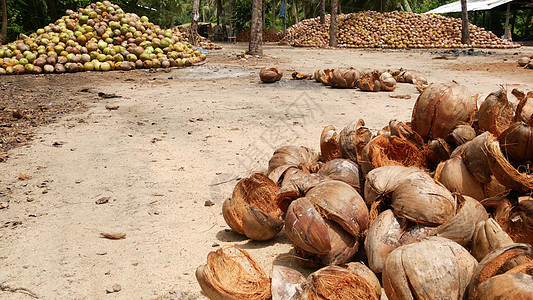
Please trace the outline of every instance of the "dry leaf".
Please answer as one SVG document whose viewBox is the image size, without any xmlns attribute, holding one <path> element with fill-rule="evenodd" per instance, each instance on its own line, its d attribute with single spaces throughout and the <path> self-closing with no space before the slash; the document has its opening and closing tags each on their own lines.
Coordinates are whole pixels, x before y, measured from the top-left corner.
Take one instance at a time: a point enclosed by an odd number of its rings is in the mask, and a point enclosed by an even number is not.
<svg viewBox="0 0 533 300">
<path fill-rule="evenodd" d="M 104 238 L 116 240 L 120 239 L 124 239 L 126 238 L 126 234 L 124 233 L 102 233 L 101 231 L 100 235 Z"/>
</svg>

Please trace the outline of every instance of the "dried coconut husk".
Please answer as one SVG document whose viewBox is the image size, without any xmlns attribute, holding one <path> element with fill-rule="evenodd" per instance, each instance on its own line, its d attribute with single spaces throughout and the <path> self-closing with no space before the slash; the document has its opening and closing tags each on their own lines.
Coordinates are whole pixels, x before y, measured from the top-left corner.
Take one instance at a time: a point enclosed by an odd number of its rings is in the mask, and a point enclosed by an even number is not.
<svg viewBox="0 0 533 300">
<path fill-rule="evenodd" d="M 293 79 L 298 80 L 309 80 L 313 78 L 313 75 L 311 74 L 307 74 L 301 73 L 294 71 L 291 75 Z"/>
<path fill-rule="evenodd" d="M 457 205 L 456 200 L 446 188 L 432 178 L 426 173 L 418 169 L 396 166 L 386 166 L 373 170 L 368 173 L 365 185 L 365 202 L 371 207 L 370 216 L 373 221 L 377 215 L 379 204 L 386 198 L 390 198 L 391 205 L 395 213 L 400 217 L 405 218 L 419 224 L 434 226 L 442 224 L 455 215 Z"/>
<path fill-rule="evenodd" d="M 515 122 L 523 122 L 529 125 L 533 125 L 533 92 L 530 92 L 526 95 L 520 92 L 515 89 L 511 92 L 519 99 L 519 104 L 518 102 L 517 108 L 515 112 Z"/>
<path fill-rule="evenodd" d="M 487 142 L 489 136 L 489 132 L 485 132 L 472 140 L 464 144 L 453 153 L 452 152 L 452 156 L 457 155 L 461 155 L 463 161 L 468 169 L 480 183 L 488 183 L 493 179 L 491 178 L 492 172 L 489 166 L 489 159 L 487 154 L 485 150 L 485 145 Z"/>
<path fill-rule="evenodd" d="M 303 170 L 307 172 L 311 171 L 315 171 L 318 167 L 318 156 L 315 152 L 311 150 L 306 147 L 300 146 L 283 146 L 276 149 L 273 155 L 269 161 L 268 171 L 267 174 L 269 174 L 275 169 L 280 166 L 287 165 L 291 165 Z"/>
<path fill-rule="evenodd" d="M 299 272 L 293 269 L 283 266 L 278 265 L 274 265 L 272 269 L 271 276 L 271 284 L 272 300 L 296 300 L 301 299 L 304 287 L 306 282 L 306 278 Z"/>
<path fill-rule="evenodd" d="M 339 158 L 343 158 L 343 156 L 340 147 L 339 140 L 339 136 L 336 131 L 335 127 L 328 125 L 323 130 L 320 139 L 320 144 L 321 154 L 324 161 L 327 162 L 333 159 Z"/>
<path fill-rule="evenodd" d="M 371 92 L 375 92 L 379 91 L 383 88 L 382 87 L 380 79 L 380 75 L 379 71 L 375 70 L 375 71 L 368 73 L 364 74 L 359 80 L 357 80 L 356 86 L 363 91 Z"/>
<path fill-rule="evenodd" d="M 427 226 L 414 223 L 415 225 L 408 226 L 404 231 L 399 241 L 400 245 L 404 245 L 422 241 L 425 238 L 429 236 L 434 229 L 436 227 Z M 404 220 L 404 225 L 405 223 L 409 224 L 409 223 Z"/>
<path fill-rule="evenodd" d="M 401 138 L 406 140 L 410 142 L 414 145 L 419 148 L 423 148 L 424 144 L 424 140 L 408 125 L 402 122 L 399 122 L 395 120 L 391 120 L 388 127 L 386 127 L 390 132 L 390 134 Z"/>
<path fill-rule="evenodd" d="M 402 246 L 391 252 L 388 256 L 382 277 L 383 287 L 389 299 L 462 299 L 477 262 L 462 246 L 448 239 L 437 237 L 429 237 L 419 242 Z"/>
<path fill-rule="evenodd" d="M 270 298 L 271 294 L 270 287 L 271 287 L 270 280 L 256 261 L 245 251 L 234 246 L 225 246 L 214 252 L 210 252 L 207 257 L 207 264 L 199 266 L 196 271 L 196 277 L 202 289 L 209 299 L 225 300 L 234 299 L 239 300 L 252 299 L 261 300 Z"/>
<path fill-rule="evenodd" d="M 525 263 L 517 266 L 506 272 L 506 274 L 521 273 L 533 276 L 533 261 L 529 261 Z"/>
<path fill-rule="evenodd" d="M 445 161 L 450 157 L 451 151 L 450 147 L 443 139 L 440 138 L 428 141 L 424 148 L 424 154 L 426 158 L 428 165 L 432 168 L 438 165 L 441 161 Z"/>
<path fill-rule="evenodd" d="M 324 85 L 329 85 L 328 80 L 330 73 L 335 69 L 325 69 L 320 71 L 318 75 L 320 76 L 320 82 Z"/>
<path fill-rule="evenodd" d="M 280 188 L 271 180 L 267 177 L 259 173 L 255 173 L 251 177 L 242 179 L 235 187 L 231 198 L 226 199 L 222 208 L 223 216 L 226 222 L 233 230 L 250 238 L 256 240 L 267 240 L 273 238 L 281 229 L 283 225 L 283 221 L 281 217 L 282 211 L 279 206 L 274 200 Z"/>
<path fill-rule="evenodd" d="M 374 272 L 381 273 L 385 265 L 388 254 L 401 245 L 399 240 L 402 234 L 402 230 L 401 225 L 392 210 L 388 209 L 378 215 L 375 221 L 370 226 L 367 233 L 364 244 L 369 266 Z"/>
<path fill-rule="evenodd" d="M 396 89 L 397 83 L 397 82 L 390 73 L 386 72 L 382 72 L 379 78 L 381 86 L 381 90 L 386 91 L 392 91 Z"/>
<path fill-rule="evenodd" d="M 516 243 L 494 250 L 486 255 L 478 264 L 475 269 L 468 287 L 468 292 L 469 298 L 474 298 L 478 296 L 478 287 L 481 283 L 494 276 L 505 273 L 507 271 L 523 263 L 527 262 L 526 257 L 527 255 L 531 254 L 531 245 L 525 244 Z"/>
<path fill-rule="evenodd" d="M 333 180 L 332 178 L 322 175 L 314 173 L 316 174 L 307 174 L 303 176 L 299 177 L 295 177 L 289 180 L 285 180 L 274 201 L 274 202 L 278 204 L 281 209 L 285 214 L 288 207 L 292 201 L 305 196 L 309 190 L 313 188 L 319 184 L 323 182 Z"/>
<path fill-rule="evenodd" d="M 533 200 L 529 196 L 528 198 L 523 200 L 519 200 L 518 212 L 523 222 L 528 229 L 533 232 Z"/>
<path fill-rule="evenodd" d="M 417 99 L 413 110 L 411 126 L 421 137 L 430 139 L 441 138 L 446 138 L 458 124 L 470 124 L 474 116 L 476 109 L 476 104 L 467 88 L 454 82 L 446 83 L 434 83 L 428 86 Z"/>
<path fill-rule="evenodd" d="M 353 299 L 373 299 L 377 300 L 380 298 L 377 293 L 374 286 L 367 279 L 351 269 L 339 266 L 327 266 L 309 275 L 308 280 L 308 284 L 305 289 L 303 299 L 312 300 L 317 299 L 324 300 L 328 299 L 332 300 Z"/>
<path fill-rule="evenodd" d="M 370 283 L 376 292 L 378 298 L 381 298 L 382 290 L 380 282 L 376 275 L 371 269 L 361 262 L 350 262 L 345 265 L 345 267 L 354 272 L 362 277 L 368 282 Z"/>
<path fill-rule="evenodd" d="M 338 158 L 329 161 L 322 166 L 318 172 L 318 174 L 329 177 L 329 178 L 347 183 L 351 186 L 360 194 L 362 193 L 362 181 L 360 168 L 358 164 L 352 161 L 347 159 Z"/>
<path fill-rule="evenodd" d="M 533 299 L 533 278 L 532 276 L 520 273 L 514 273 L 512 274 L 503 274 L 492 277 L 484 281 L 478 286 L 477 291 L 476 300 L 489 299 L 498 299 L 502 300 L 509 299 Z"/>
<path fill-rule="evenodd" d="M 355 162 L 359 163 L 364 148 L 371 139 L 372 138 L 372 134 L 369 129 L 365 125 L 364 120 L 360 119 L 356 122 L 352 122 L 341 131 L 339 135 L 339 143 L 341 152 L 343 157 L 351 160 Z"/>
<path fill-rule="evenodd" d="M 533 189 L 533 175 L 522 173 L 509 162 L 501 150 L 499 143 L 493 135 L 489 134 L 484 149 L 487 154 L 489 167 L 497 180 L 503 185 L 508 188 L 518 192 L 527 192 Z"/>
<path fill-rule="evenodd" d="M 310 172 L 305 172 L 301 170 L 293 165 L 283 165 L 278 167 L 277 167 L 268 174 L 268 178 L 275 182 L 277 184 L 281 186 L 286 176 L 287 176 L 288 180 L 294 176 L 296 176 L 300 177 L 304 175 L 309 173 Z"/>
<path fill-rule="evenodd" d="M 417 147 L 410 142 L 401 138 L 394 136 L 381 135 L 371 140 L 365 147 L 362 152 L 360 163 L 363 173 L 366 174 L 373 169 L 384 166 L 395 165 L 408 167 L 415 166 L 413 167 L 425 168 L 426 163 L 424 155 Z"/>
<path fill-rule="evenodd" d="M 521 122 L 518 122 L 511 125 L 498 136 L 498 140 L 504 154 L 505 154 L 509 161 L 515 164 L 520 164 L 524 162 L 533 160 L 533 127 L 527 125 Z"/>
<path fill-rule="evenodd" d="M 334 88 L 351 88 L 355 87 L 356 82 L 364 73 L 360 70 L 351 68 L 349 69 L 335 69 L 328 74 L 327 81 L 328 85 Z"/>
<path fill-rule="evenodd" d="M 502 248 L 507 246 L 513 244 L 513 240 L 509 236 L 500 226 L 494 219 L 490 218 L 484 221 L 481 221 L 477 224 L 473 236 L 472 241 L 472 254 L 479 262 L 489 253 L 496 249 Z"/>
<path fill-rule="evenodd" d="M 401 68 L 399 70 L 392 72 L 391 73 L 391 74 L 397 82 L 404 83 L 413 83 L 413 79 L 414 79 L 413 75 L 408 71 L 406 71 Z"/>
<path fill-rule="evenodd" d="M 260 70 L 260 78 L 262 82 L 267 83 L 272 83 L 278 81 L 282 78 L 283 74 L 279 69 L 275 67 L 270 67 L 272 68 L 264 68 Z"/>
<path fill-rule="evenodd" d="M 447 140 L 449 144 L 453 145 L 455 147 L 459 146 L 475 138 L 476 137 L 476 133 L 474 129 L 470 125 L 466 124 L 458 124 L 449 135 Z"/>
<path fill-rule="evenodd" d="M 321 78 L 323 76 L 325 76 L 324 70 L 318 69 L 314 72 L 313 77 L 315 80 L 316 81 L 322 83 Z"/>
<path fill-rule="evenodd" d="M 483 131 L 488 131 L 498 136 L 513 123 L 514 117 L 514 110 L 507 98 L 507 92 L 505 88 L 501 87 L 499 91 L 490 94 L 481 105 L 478 112 L 478 120 L 479 128 Z"/>
<path fill-rule="evenodd" d="M 468 245 L 472 239 L 477 224 L 482 221 L 488 219 L 488 214 L 483 206 L 475 199 L 468 196 L 457 195 L 458 208 L 456 215 L 443 224 L 431 231 L 431 235 L 447 238 L 456 242 L 463 246 Z"/>
</svg>

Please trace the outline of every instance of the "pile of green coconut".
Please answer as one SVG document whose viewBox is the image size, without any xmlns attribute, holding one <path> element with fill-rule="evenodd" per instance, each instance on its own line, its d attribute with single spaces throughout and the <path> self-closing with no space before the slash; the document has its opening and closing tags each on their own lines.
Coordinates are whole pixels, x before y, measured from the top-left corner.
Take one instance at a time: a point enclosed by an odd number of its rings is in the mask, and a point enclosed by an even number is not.
<svg viewBox="0 0 533 300">
<path fill-rule="evenodd" d="M 107 1 L 93 3 L 77 11 L 67 10 L 65 16 L 27 36 L 22 34 L 19 40 L 0 47 L 0 75 L 7 74 L 25 74 L 56 73 L 90 71 L 130 70 L 144 68 L 161 68 L 190 66 L 206 59 L 205 54 L 184 40 L 182 35 L 174 33 L 171 29 L 163 29 L 149 21 L 146 16 L 140 17 L 133 13 L 125 13 L 119 6 Z"/>
</svg>

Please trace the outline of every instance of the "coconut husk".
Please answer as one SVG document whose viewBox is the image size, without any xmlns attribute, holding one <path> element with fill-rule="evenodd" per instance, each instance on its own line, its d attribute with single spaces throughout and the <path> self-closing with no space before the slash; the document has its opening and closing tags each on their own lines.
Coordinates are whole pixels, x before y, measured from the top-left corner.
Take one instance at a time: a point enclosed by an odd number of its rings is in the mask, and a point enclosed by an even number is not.
<svg viewBox="0 0 533 300">
<path fill-rule="evenodd" d="M 382 72 L 379 78 L 381 87 L 381 90 L 386 91 L 392 91 L 396 89 L 397 83 L 397 82 L 390 73 L 386 72 Z"/>
<path fill-rule="evenodd" d="M 414 223 L 416 224 L 411 226 L 410 226 L 405 229 L 401 236 L 399 241 L 400 245 L 404 245 L 422 241 L 424 238 L 428 237 L 435 228 L 435 227 L 428 226 Z"/>
<path fill-rule="evenodd" d="M 434 178 L 445 186 L 448 190 L 475 198 L 480 201 L 486 198 L 484 187 L 470 172 L 462 160 L 461 156 L 455 156 L 439 164 L 436 169 Z"/>
<path fill-rule="evenodd" d="M 354 272 L 365 279 L 367 282 L 371 284 L 376 293 L 379 299 L 380 298 L 381 298 L 382 291 L 381 284 L 379 280 L 376 276 L 374 272 L 364 264 L 361 262 L 350 262 L 345 265 L 349 270 Z"/>
<path fill-rule="evenodd" d="M 482 221 L 477 224 L 473 235 L 472 250 L 472 255 L 480 262 L 486 255 L 494 250 L 513 244 L 513 240 L 509 236 L 507 233 L 505 233 L 498 223 L 494 219 L 490 218 L 488 220 Z"/>
<path fill-rule="evenodd" d="M 491 179 L 492 172 L 490 166 L 489 168 L 488 156 L 484 148 L 488 138 L 489 133 L 484 133 L 479 135 L 471 141 L 464 144 L 458 151 L 456 155 L 461 155 L 465 164 L 468 169 L 475 177 L 480 183 L 489 183 Z"/>
<path fill-rule="evenodd" d="M 463 246 L 469 244 L 472 239 L 477 224 L 482 221 L 488 219 L 488 214 L 483 206 L 475 199 L 468 196 L 457 195 L 458 205 L 458 211 L 453 217 L 443 224 L 439 226 L 431 232 L 431 235 L 447 238 L 456 242 Z"/>
<path fill-rule="evenodd" d="M 459 146 L 475 138 L 476 137 L 476 133 L 472 126 L 465 124 L 458 124 L 449 135 L 447 140 L 449 144 L 453 145 L 455 147 Z"/>
<path fill-rule="evenodd" d="M 324 85 L 329 85 L 328 80 L 329 77 L 331 73 L 334 69 L 323 69 L 325 70 L 321 70 L 318 75 L 320 76 L 319 79 L 320 79 L 319 81 Z"/>
<path fill-rule="evenodd" d="M 271 180 L 267 177 L 259 173 L 255 173 L 251 177 L 242 179 L 235 187 L 231 198 L 226 199 L 222 207 L 223 216 L 226 222 L 233 230 L 250 238 L 256 240 L 267 240 L 273 238 L 281 230 L 283 223 L 281 217 L 282 211 L 278 205 L 274 200 L 280 188 Z"/>
<path fill-rule="evenodd" d="M 356 86 L 363 91 L 371 92 L 375 92 L 379 91 L 383 88 L 382 87 L 380 79 L 380 75 L 379 71 L 375 70 L 375 71 L 368 73 L 364 74 L 361 78 L 357 80 Z"/>
<path fill-rule="evenodd" d="M 276 149 L 273 155 L 269 161 L 269 164 L 267 174 L 269 174 L 275 169 L 280 166 L 287 165 L 294 166 L 307 172 L 311 171 L 315 171 L 318 167 L 318 155 L 313 151 L 306 147 L 300 146 L 283 146 Z"/>
<path fill-rule="evenodd" d="M 402 234 L 402 230 L 401 225 L 392 210 L 388 209 L 378 215 L 377 219 L 373 221 L 369 228 L 366 236 L 364 245 L 368 260 L 368 265 L 374 272 L 381 273 L 385 265 L 386 260 L 390 252 L 400 246 L 400 242 L 399 241 Z"/>
<path fill-rule="evenodd" d="M 533 276 L 533 261 L 530 261 L 523 264 L 517 266 L 506 272 L 506 274 L 521 273 Z"/>
<path fill-rule="evenodd" d="M 410 126 L 402 122 L 399 122 L 395 120 L 391 120 L 389 123 L 388 129 L 391 135 L 397 136 L 410 142 L 414 145 L 419 148 L 424 148 L 424 140 L 415 131 L 414 132 Z"/>
<path fill-rule="evenodd" d="M 312 300 L 317 299 L 324 300 L 328 299 L 332 300 L 353 299 L 373 299 L 378 300 L 379 298 L 374 286 L 367 279 L 351 269 L 339 266 L 327 266 L 309 275 L 308 280 L 308 284 L 305 289 L 303 299 Z"/>
<path fill-rule="evenodd" d="M 503 152 L 505 154 L 509 161 L 515 164 L 520 164 L 524 162 L 533 160 L 533 128 L 521 122 L 518 122 L 511 125 L 497 137 Z"/>
<path fill-rule="evenodd" d="M 283 74 L 279 69 L 275 67 L 270 67 L 272 68 L 265 68 L 261 69 L 260 74 L 260 78 L 262 82 L 267 83 L 272 83 L 278 81 L 282 78 Z"/>
<path fill-rule="evenodd" d="M 470 298 L 474 298 L 478 296 L 478 287 L 481 283 L 490 278 L 497 275 L 502 274 L 518 265 L 525 263 L 525 257 L 532 253 L 531 245 L 515 243 L 492 251 L 483 258 L 476 267 L 468 287 L 468 294 Z"/>
<path fill-rule="evenodd" d="M 328 225 L 328 234 L 330 241 L 331 246 L 331 250 L 327 254 L 323 255 L 317 255 L 321 265 L 338 265 L 345 264 L 350 261 L 354 257 L 358 250 L 359 243 L 358 238 L 353 236 L 345 230 L 338 224 L 329 220 L 325 220 Z"/>
<path fill-rule="evenodd" d="M 329 181 L 333 179 L 326 176 L 314 173 L 316 174 L 309 174 L 299 177 L 295 177 L 290 180 L 284 182 L 275 199 L 274 202 L 278 203 L 279 206 L 284 213 L 292 201 L 305 196 L 309 190 L 313 188 L 319 184 L 325 181 Z"/>
<path fill-rule="evenodd" d="M 533 278 L 532 276 L 520 273 L 516 273 L 512 274 L 503 274 L 492 277 L 486 280 L 479 285 L 477 289 L 477 294 L 474 299 L 478 300 L 487 299 L 533 299 Z"/>
<path fill-rule="evenodd" d="M 335 126 L 329 125 L 323 129 L 320 140 L 320 147 L 323 160 L 327 162 L 333 159 L 339 158 L 343 158 L 343 156 L 340 147 L 339 140 L 339 136 L 336 132 Z"/>
<path fill-rule="evenodd" d="M 428 86 L 417 99 L 413 110 L 411 126 L 421 137 L 430 139 L 441 138 L 446 138 L 458 124 L 470 124 L 474 116 L 476 109 L 476 104 L 467 88 L 454 82 L 446 83 L 434 83 Z"/>
<path fill-rule="evenodd" d="M 390 299 L 462 299 L 477 262 L 468 252 L 465 248 L 450 240 L 438 237 L 429 237 L 419 242 L 402 246 L 391 252 L 386 262 L 382 277 L 384 290 Z"/>
<path fill-rule="evenodd" d="M 395 165 L 408 167 L 415 166 L 413 167 L 425 168 L 426 163 L 424 155 L 417 147 L 408 141 L 395 136 L 388 137 L 384 135 L 381 135 L 371 140 L 365 147 L 362 152 L 360 164 L 364 175 L 373 169 L 384 166 Z"/>
<path fill-rule="evenodd" d="M 363 72 L 357 69 L 349 68 L 351 69 L 335 69 L 328 74 L 327 81 L 328 85 L 334 88 L 351 88 L 355 87 L 356 82 L 363 74 Z"/>
<path fill-rule="evenodd" d="M 291 75 L 293 79 L 298 80 L 310 80 L 314 77 L 313 76 L 312 74 L 307 74 L 301 73 L 294 71 Z"/>
<path fill-rule="evenodd" d="M 256 261 L 245 251 L 234 246 L 225 246 L 214 252 L 210 252 L 207 257 L 207 264 L 199 266 L 196 271 L 196 277 L 202 289 L 210 299 L 224 300 L 235 299 L 243 300 L 248 299 L 264 300 L 270 298 L 271 294 L 270 287 L 271 287 L 270 280 Z"/>
<path fill-rule="evenodd" d="M 408 71 L 406 71 L 401 68 L 399 70 L 392 72 L 391 73 L 391 74 L 397 82 L 404 83 L 413 83 L 413 75 Z"/>
<path fill-rule="evenodd" d="M 481 105 L 478 112 L 478 120 L 479 128 L 483 131 L 488 131 L 497 136 L 498 136 L 513 123 L 514 117 L 514 110 L 507 98 L 507 90 L 502 86 L 499 91 L 490 94 Z"/>
<path fill-rule="evenodd" d="M 432 140 L 428 141 L 424 148 L 424 154 L 426 158 L 427 162 L 429 166 L 433 167 L 437 165 L 442 161 L 446 160 L 450 157 L 451 151 L 450 147 L 443 139 L 439 138 Z"/>
<path fill-rule="evenodd" d="M 359 163 L 361 158 L 362 152 L 367 143 L 371 140 L 372 134 L 369 129 L 365 127 L 365 122 L 361 118 L 356 122 L 352 122 L 341 131 L 339 135 L 339 143 L 341 152 L 343 157 Z"/>
<path fill-rule="evenodd" d="M 519 104 L 518 102 L 517 108 L 515 112 L 515 117 L 514 122 L 523 122 L 529 125 L 533 125 L 533 92 L 530 92 L 526 95 L 520 92 L 515 89 L 511 92 L 519 99 Z"/>
<path fill-rule="evenodd" d="M 283 165 L 278 167 L 273 170 L 268 174 L 268 178 L 270 179 L 278 185 L 281 185 L 284 179 L 286 174 L 297 172 L 299 171 L 305 173 L 293 165 Z"/>
<path fill-rule="evenodd" d="M 296 300 L 301 299 L 302 294 L 304 286 L 306 282 L 306 278 L 299 272 L 293 269 L 283 266 L 277 265 L 272 266 L 271 279 L 271 284 L 272 300 Z"/>
<path fill-rule="evenodd" d="M 504 186 L 515 191 L 522 192 L 527 192 L 533 189 L 533 175 L 522 173 L 513 166 L 507 159 L 501 150 L 499 143 L 493 135 L 489 135 L 486 143 L 484 149 L 487 153 L 489 166 L 496 179 Z"/>
<path fill-rule="evenodd" d="M 338 158 L 329 161 L 322 166 L 318 172 L 318 174 L 329 177 L 329 178 L 347 183 L 351 186 L 360 194 L 362 193 L 362 184 L 361 173 L 359 165 L 352 161 L 347 159 Z"/>
<path fill-rule="evenodd" d="M 373 203 L 379 202 L 384 198 L 389 196 L 402 182 L 404 180 L 414 173 L 421 172 L 421 170 L 415 167 L 393 166 L 386 166 L 377 168 L 369 172 L 366 176 L 364 198 L 367 206 L 373 206 Z"/>
</svg>

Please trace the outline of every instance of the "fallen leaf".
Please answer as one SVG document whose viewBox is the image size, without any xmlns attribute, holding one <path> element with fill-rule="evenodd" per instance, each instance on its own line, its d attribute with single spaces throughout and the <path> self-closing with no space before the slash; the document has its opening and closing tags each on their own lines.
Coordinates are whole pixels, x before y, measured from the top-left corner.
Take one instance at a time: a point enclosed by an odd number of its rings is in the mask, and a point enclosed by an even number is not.
<svg viewBox="0 0 533 300">
<path fill-rule="evenodd" d="M 126 238 L 126 234 L 124 233 L 102 233 L 101 231 L 100 235 L 104 238 L 115 240 L 121 239 L 125 239 Z"/>
</svg>

